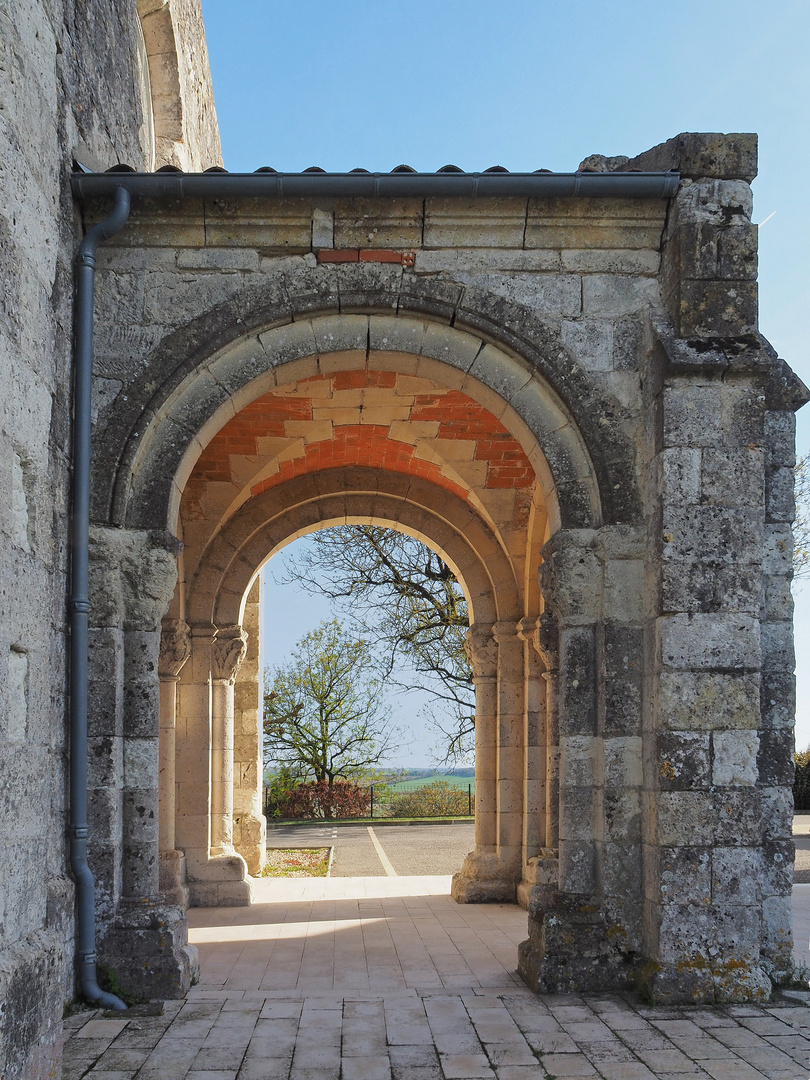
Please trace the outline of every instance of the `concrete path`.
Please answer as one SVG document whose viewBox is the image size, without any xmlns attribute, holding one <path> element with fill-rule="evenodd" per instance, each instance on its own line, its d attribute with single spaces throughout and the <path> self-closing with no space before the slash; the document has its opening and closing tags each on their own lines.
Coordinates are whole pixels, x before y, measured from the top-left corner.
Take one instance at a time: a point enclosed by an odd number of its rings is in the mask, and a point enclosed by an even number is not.
<svg viewBox="0 0 810 1080">
<path fill-rule="evenodd" d="M 646 1008 L 630 995 L 534 996 L 513 973 L 516 944 L 525 935 L 526 913 L 511 905 L 455 905 L 448 897 L 449 877 L 380 876 L 351 879 L 264 880 L 258 883 L 259 903 L 249 908 L 191 910 L 191 937 L 201 950 L 202 980 L 184 1002 L 167 1002 L 163 1016 L 103 1017 L 92 1011 L 70 1018 L 64 1080 L 311 1080 L 540 1080 L 587 1077 L 615 1080 L 809 1080 L 810 1074 L 810 994 L 780 998 L 768 1006 Z M 798 886 L 799 909 L 809 914 L 810 886 Z"/>
<path fill-rule="evenodd" d="M 474 846 L 474 825 L 471 821 L 455 824 L 399 825 L 383 825 L 370 821 L 367 825 L 335 823 L 269 826 L 267 848 L 283 848 L 333 846 L 335 850 L 331 876 L 343 878 L 389 874 L 418 876 L 429 875 L 443 875 L 461 866 L 465 856 Z M 380 858 L 380 848 L 386 859 Z"/>
</svg>

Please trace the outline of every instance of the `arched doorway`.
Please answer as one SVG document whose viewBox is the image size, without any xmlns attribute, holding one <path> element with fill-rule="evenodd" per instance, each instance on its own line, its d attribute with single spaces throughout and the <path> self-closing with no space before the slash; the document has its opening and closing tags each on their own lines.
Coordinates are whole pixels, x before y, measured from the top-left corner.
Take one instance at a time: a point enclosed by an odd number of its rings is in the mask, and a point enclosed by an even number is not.
<svg viewBox="0 0 810 1080">
<path fill-rule="evenodd" d="M 291 539 L 333 524 L 370 523 L 392 526 L 427 542 L 452 567 L 465 589 L 473 622 L 469 638 L 476 683 L 477 816 L 475 848 L 453 886 L 457 899 L 514 899 L 517 887 L 525 904 L 533 885 L 531 860 L 549 843 L 539 805 L 546 781 L 545 709 L 534 688 L 527 702 L 526 686 L 538 686 L 540 659 L 528 640 L 539 619 L 537 579 L 538 554 L 547 530 L 545 502 L 527 453 L 503 423 L 462 388 L 412 373 L 419 359 L 404 353 L 382 370 L 373 351 L 361 356 L 333 355 L 328 368 L 287 383 L 279 372 L 276 387 L 244 406 L 210 441 L 187 478 L 179 513 L 184 546 L 181 578 L 165 628 L 173 637 L 181 620 L 188 624 L 190 661 L 179 673 L 176 698 L 172 699 L 173 674 L 164 678 L 164 806 L 170 806 L 170 716 L 179 724 L 175 843 L 185 854 L 193 904 L 248 902 L 250 891 L 245 869 L 260 860 L 260 830 L 252 826 L 239 858 L 233 842 L 233 796 L 218 785 L 233 785 L 233 767 L 222 755 L 232 753 L 234 696 L 238 691 L 240 657 L 246 649 L 245 612 L 250 587 L 263 563 Z M 201 788 L 209 789 L 208 822 L 199 811 Z M 163 867 L 180 864 L 167 846 Z M 164 872 L 164 887 L 172 891 L 170 875 Z"/>
<path fill-rule="evenodd" d="M 605 409 L 600 415 L 608 457 L 594 464 L 581 427 L 534 365 L 478 336 L 410 315 L 315 316 L 239 337 L 174 376 L 134 424 L 119 431 L 114 469 L 99 477 L 95 497 L 124 528 L 113 534 L 155 547 L 167 531 L 183 543 L 175 559 L 154 557 L 160 580 L 146 589 L 162 628 L 162 661 L 157 659 L 159 635 L 149 638 L 161 676 L 163 807 L 160 811 L 163 885 L 170 898 L 204 904 L 249 903 L 248 848 L 234 843 L 233 718 L 240 659 L 246 650 L 245 613 L 250 588 L 264 560 L 295 536 L 337 522 L 384 523 L 424 538 L 453 566 L 468 592 L 473 618 L 470 639 L 477 693 L 477 843 L 453 885 L 457 900 L 518 898 L 536 914 L 553 910 L 555 927 L 568 918 L 555 907 L 566 896 L 598 898 L 612 869 L 605 863 L 604 785 L 597 771 L 600 751 L 594 716 L 597 670 L 612 640 L 600 632 L 606 569 L 639 565 L 638 540 L 627 526 L 611 527 L 594 543 L 604 519 L 601 474 L 610 479 L 609 514 L 629 514 L 635 496 L 621 483 L 628 464 Z M 610 844 L 623 861 L 601 910 L 625 932 L 606 939 L 606 916 L 591 933 L 609 964 L 622 965 L 641 939 L 640 917 L 627 898 L 627 874 L 640 883 L 641 849 L 638 827 L 640 738 L 611 743 L 623 804 L 611 820 Z M 131 833 L 124 821 L 124 847 L 136 853 L 140 895 L 159 895 L 157 837 L 135 840 L 140 823 L 133 813 Z M 639 604 L 615 590 L 618 623 L 632 623 Z M 528 941 L 528 967 L 548 966 L 548 947 Z M 558 948 L 566 965 L 577 952 L 569 933 Z M 102 549 L 113 535 L 96 530 L 100 560 L 111 562 Z M 251 844 L 260 845 L 260 823 L 253 823 Z M 558 679 L 557 668 L 570 668 L 571 680 Z"/>
</svg>

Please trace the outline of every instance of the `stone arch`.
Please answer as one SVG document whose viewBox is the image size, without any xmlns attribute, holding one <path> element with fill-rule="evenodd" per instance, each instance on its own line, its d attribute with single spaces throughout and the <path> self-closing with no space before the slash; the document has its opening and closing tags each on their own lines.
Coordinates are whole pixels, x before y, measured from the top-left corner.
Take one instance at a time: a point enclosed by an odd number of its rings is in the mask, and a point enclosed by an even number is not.
<svg viewBox="0 0 810 1080">
<path fill-rule="evenodd" d="M 512 567 L 497 541 L 467 504 L 425 481 L 410 479 L 401 474 L 378 475 L 375 470 L 352 469 L 350 477 L 336 469 L 324 474 L 316 487 L 305 477 L 267 491 L 248 502 L 214 539 L 189 584 L 186 617 L 192 623 L 210 622 L 219 625 L 238 622 L 244 598 L 258 570 L 269 557 L 292 539 L 332 524 L 372 521 L 405 531 L 434 548 L 456 572 L 464 588 L 476 622 L 521 618 L 519 591 Z"/>
<path fill-rule="evenodd" d="M 93 508 L 97 521 L 166 528 L 171 498 L 166 479 L 168 460 L 180 468 L 180 447 L 226 417 L 234 397 L 270 378 L 280 365 L 306 356 L 359 348 L 413 354 L 471 374 L 520 417 L 542 446 L 560 506 L 560 526 L 581 527 L 638 520 L 640 502 L 632 439 L 625 433 L 623 408 L 605 396 L 574 361 L 548 326 L 525 307 L 481 291 L 431 279 L 415 279 L 394 269 L 387 275 L 366 273 L 363 266 L 322 270 L 304 269 L 274 276 L 263 284 L 246 286 L 234 297 L 211 307 L 165 338 L 148 359 L 138 380 L 115 402 L 97 436 L 98 452 L 93 491 Z M 167 507 L 162 524 L 155 523 L 156 507 Z M 133 505 L 133 478 L 137 469 L 141 480 Z M 268 352 L 262 342 L 266 332 L 276 337 Z M 360 312 L 366 336 L 354 321 Z M 339 326 L 354 327 L 347 335 Z"/>
<path fill-rule="evenodd" d="M 294 537 L 339 523 L 372 522 L 408 532 L 434 548 L 453 567 L 465 589 L 474 621 L 471 631 L 472 658 L 476 682 L 476 846 L 453 884 L 458 899 L 512 899 L 526 859 L 522 777 L 525 772 L 520 710 L 516 710 L 525 680 L 519 626 L 521 612 L 520 588 L 507 555 L 470 505 L 427 481 L 394 473 L 380 476 L 375 469 L 330 470 L 317 478 L 301 477 L 264 492 L 245 503 L 213 539 L 187 586 L 185 617 L 190 625 L 191 662 L 180 676 L 180 718 L 187 731 L 195 721 L 183 698 L 199 709 L 209 671 L 217 687 L 212 698 L 212 755 L 220 762 L 217 727 L 234 713 L 229 689 L 214 652 L 220 639 L 228 658 L 239 654 L 245 601 L 260 566 L 277 550 Z M 242 862 L 215 839 L 232 833 L 217 821 L 233 811 L 215 796 L 220 782 L 212 768 L 211 838 L 206 833 L 195 803 L 188 813 L 180 800 L 177 806 L 177 842 L 188 861 L 192 902 L 202 905 L 250 901 Z M 199 733 L 179 746 L 181 771 L 186 775 L 205 764 L 204 723 Z M 221 745 L 228 746 L 232 736 L 224 735 Z M 227 784 L 234 782 L 226 764 Z"/>
</svg>

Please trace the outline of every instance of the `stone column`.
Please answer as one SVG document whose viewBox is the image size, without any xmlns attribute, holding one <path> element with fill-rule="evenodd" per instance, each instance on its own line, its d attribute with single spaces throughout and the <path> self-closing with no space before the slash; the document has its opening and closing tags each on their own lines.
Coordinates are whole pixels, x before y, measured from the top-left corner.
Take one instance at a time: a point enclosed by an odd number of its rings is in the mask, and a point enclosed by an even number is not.
<svg viewBox="0 0 810 1080">
<path fill-rule="evenodd" d="M 220 855 L 211 851 L 213 844 L 223 848 L 223 837 L 228 831 L 224 818 L 229 800 L 221 778 L 228 723 L 228 695 L 224 687 L 220 687 L 217 708 L 219 732 L 215 751 L 213 731 L 215 678 L 226 682 L 229 652 L 234 649 L 238 655 L 244 646 L 241 637 L 235 637 L 227 644 L 224 636 L 215 652 L 216 628 L 210 624 L 191 626 L 191 658 L 181 671 L 178 686 L 177 734 L 177 845 L 185 852 L 191 906 L 245 905 L 250 903 L 251 893 L 245 861 L 230 848 Z M 216 804 L 218 823 L 214 824 L 213 758 L 218 762 L 220 786 Z M 231 692 L 229 716 L 233 717 Z"/>
<path fill-rule="evenodd" d="M 499 659 L 499 647 L 491 624 L 475 624 L 468 630 L 467 647 L 473 671 L 476 694 L 476 749 L 475 850 L 467 856 L 460 872 L 454 875 L 451 892 L 456 902 L 514 901 L 520 860 L 522 761 L 519 748 L 522 719 L 522 701 L 520 684 L 515 682 L 515 662 L 520 646 L 513 623 L 501 628 L 499 636 L 505 639 L 503 665 Z"/>
<path fill-rule="evenodd" d="M 179 673 L 189 658 L 191 651 L 189 627 L 182 619 L 163 619 L 158 668 L 160 682 L 159 808 L 160 867 L 159 872 L 160 889 L 167 901 L 184 907 L 188 906 L 188 892 L 185 886 L 186 867 L 183 852 L 176 849 L 176 721 L 177 687 Z"/>
<path fill-rule="evenodd" d="M 493 624 L 492 635 L 498 646 L 498 758 L 497 791 L 498 855 L 502 873 L 508 873 L 515 882 L 520 879 L 522 866 L 524 759 L 524 645 L 518 634 L 516 622 L 501 621 Z"/>
<path fill-rule="evenodd" d="M 233 854 L 234 704 L 234 683 L 247 651 L 247 635 L 241 626 L 235 625 L 218 629 L 212 648 L 211 741 L 211 854 L 215 856 Z"/>
<path fill-rule="evenodd" d="M 259 639 L 259 578 L 257 578 L 246 601 L 242 624 L 248 636 L 246 657 L 238 673 L 234 689 L 234 847 L 247 863 L 249 872 L 254 876 L 260 874 L 266 860 L 266 823 L 263 814 L 262 798 L 263 788 L 263 731 L 260 704 Z"/>
<path fill-rule="evenodd" d="M 114 971 L 119 987 L 140 996 L 181 997 L 190 987 L 196 966 L 196 949 L 187 944 L 187 926 L 184 913 L 164 899 L 159 892 L 159 661 L 161 620 L 169 606 L 177 579 L 176 550 L 150 532 L 96 527 L 92 531 L 92 559 L 97 571 L 95 589 L 99 599 L 98 624 L 120 627 L 124 662 L 116 674 L 123 677 L 122 771 L 112 786 L 122 785 L 121 834 L 116 853 L 120 859 L 121 896 L 113 916 L 100 929 L 98 951 L 100 963 Z M 96 670 L 96 657 L 90 652 L 91 683 L 112 674 L 109 664 Z"/>
<path fill-rule="evenodd" d="M 525 645 L 526 686 L 525 723 L 526 764 L 525 769 L 523 854 L 523 879 L 518 887 L 518 901 L 524 907 L 537 909 L 557 889 L 559 873 L 557 843 L 559 789 L 558 778 L 559 751 L 554 698 L 554 683 L 557 674 L 556 625 L 551 615 L 547 614 L 540 618 L 525 618 L 518 625 L 518 632 Z"/>
</svg>

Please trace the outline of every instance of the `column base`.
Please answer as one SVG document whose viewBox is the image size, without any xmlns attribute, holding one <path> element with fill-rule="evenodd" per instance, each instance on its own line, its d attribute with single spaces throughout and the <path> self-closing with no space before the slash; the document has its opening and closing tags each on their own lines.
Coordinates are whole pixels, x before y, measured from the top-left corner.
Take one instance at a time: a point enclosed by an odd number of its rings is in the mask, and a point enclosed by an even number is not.
<svg viewBox="0 0 810 1080">
<path fill-rule="evenodd" d="M 452 877 L 451 896 L 458 903 L 490 903 L 501 902 L 514 903 L 516 898 L 517 874 L 513 867 L 505 866 L 497 855 L 473 851 L 466 856 L 461 870 Z"/>
<path fill-rule="evenodd" d="M 542 849 L 540 855 L 529 858 L 523 868 L 523 879 L 518 883 L 516 893 L 517 903 L 531 913 L 549 908 L 559 890 L 559 863 L 557 851 L 552 849 Z"/>
<path fill-rule="evenodd" d="M 640 956 L 626 946 L 628 934 L 619 924 L 608 926 L 603 910 L 583 897 L 577 900 L 557 896 L 551 906 L 544 911 L 530 913 L 528 939 L 518 946 L 518 974 L 535 993 L 577 993 L 633 989 Z"/>
<path fill-rule="evenodd" d="M 159 860 L 159 887 L 165 903 L 186 909 L 189 905 L 189 893 L 186 884 L 186 861 L 184 853 L 178 850 L 160 851 Z"/>
<path fill-rule="evenodd" d="M 246 863 L 242 856 L 235 854 L 213 856 L 193 867 L 187 884 L 189 895 L 189 907 L 210 907 L 249 906 L 252 901 L 252 886 L 248 875 Z"/>
<path fill-rule="evenodd" d="M 171 999 L 183 997 L 199 978 L 199 963 L 196 946 L 188 944 L 186 915 L 180 908 L 170 905 L 131 902 L 120 905 L 113 927 L 106 934 L 99 952 L 99 973 L 114 992 L 138 1000 Z"/>
<path fill-rule="evenodd" d="M 245 813 L 234 818 L 234 831 L 235 841 L 234 845 L 238 853 L 245 859 L 249 874 L 256 877 L 260 874 L 266 863 L 266 819 L 262 816 Z"/>
<path fill-rule="evenodd" d="M 638 973 L 638 986 L 642 995 L 654 1004 L 723 1004 L 752 1002 L 759 1003 L 766 1002 L 771 998 L 772 982 L 767 972 L 754 961 L 749 963 L 734 959 L 711 965 L 701 957 L 693 957 L 680 963 L 663 965 L 651 961 L 642 966 Z"/>
</svg>

